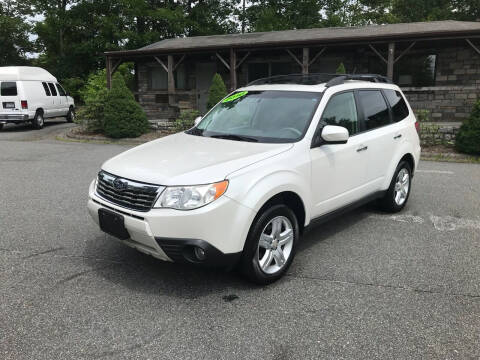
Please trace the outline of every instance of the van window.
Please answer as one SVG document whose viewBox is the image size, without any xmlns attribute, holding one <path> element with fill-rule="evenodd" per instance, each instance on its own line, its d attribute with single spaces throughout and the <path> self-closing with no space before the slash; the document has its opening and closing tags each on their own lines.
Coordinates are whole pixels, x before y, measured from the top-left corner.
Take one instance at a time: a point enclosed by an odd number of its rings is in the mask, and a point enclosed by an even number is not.
<svg viewBox="0 0 480 360">
<path fill-rule="evenodd" d="M 2 82 L 0 88 L 0 95 L 3 96 L 17 96 L 17 86 L 16 82 Z"/>
<path fill-rule="evenodd" d="M 56 86 L 58 90 L 59 95 L 62 96 L 66 96 L 66 93 L 61 85 L 57 83 Z"/>
<path fill-rule="evenodd" d="M 384 98 L 380 90 L 360 90 L 359 93 L 359 100 L 364 112 L 365 120 L 366 130 L 369 130 L 381 127 L 390 124 L 390 117 L 388 108 Z"/>
<path fill-rule="evenodd" d="M 392 113 L 394 122 L 398 122 L 404 119 L 409 115 L 409 111 L 405 101 L 400 92 L 392 90 L 386 89 L 384 91 L 392 110 Z"/>
<path fill-rule="evenodd" d="M 57 92 L 54 85 L 55 84 L 49 83 L 48 84 L 51 91 L 52 96 L 57 96 Z"/>
<path fill-rule="evenodd" d="M 51 94 L 48 86 L 46 82 L 42 82 L 43 87 L 45 91 L 46 96 L 51 96 Z"/>
<path fill-rule="evenodd" d="M 351 136 L 359 132 L 358 126 L 357 109 L 353 92 L 345 92 L 333 96 L 329 101 L 322 115 L 321 120 L 325 124 L 345 127 Z"/>
</svg>

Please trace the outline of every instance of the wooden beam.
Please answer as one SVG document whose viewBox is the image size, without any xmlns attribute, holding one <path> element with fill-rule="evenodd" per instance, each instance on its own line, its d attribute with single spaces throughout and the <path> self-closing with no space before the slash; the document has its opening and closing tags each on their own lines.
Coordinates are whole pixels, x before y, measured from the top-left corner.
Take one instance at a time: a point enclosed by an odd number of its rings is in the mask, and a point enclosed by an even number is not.
<svg viewBox="0 0 480 360">
<path fill-rule="evenodd" d="M 180 64 L 184 61 L 186 55 L 184 53 L 178 62 L 177 60 L 177 63 L 175 65 L 173 70 L 176 71 L 176 70 Z"/>
<path fill-rule="evenodd" d="M 172 55 L 168 55 L 167 59 L 168 59 L 167 69 L 168 71 L 168 89 L 169 105 L 174 105 L 175 101 L 175 90 L 174 67 L 174 60 Z"/>
<path fill-rule="evenodd" d="M 468 44 L 479 54 L 480 54 L 480 49 L 472 43 L 469 39 L 465 39 Z"/>
<path fill-rule="evenodd" d="M 112 78 L 111 63 L 111 58 L 107 56 L 106 59 L 106 72 L 107 80 L 106 78 L 107 84 L 107 89 L 111 89 Z"/>
<path fill-rule="evenodd" d="M 298 64 L 302 67 L 303 65 L 301 61 L 299 60 L 298 59 L 291 51 L 292 50 L 286 49 L 286 51 Z"/>
<path fill-rule="evenodd" d="M 392 42 L 388 44 L 388 54 L 387 73 L 387 77 L 391 80 L 393 80 L 393 76 L 395 55 L 395 43 Z"/>
<path fill-rule="evenodd" d="M 232 47 L 230 50 L 230 90 L 233 91 L 237 88 L 237 79 L 236 68 L 237 70 L 236 61 L 236 53 L 235 51 Z"/>
<path fill-rule="evenodd" d="M 221 56 L 217 51 L 216 53 L 215 53 L 219 60 L 225 65 L 228 70 L 230 70 L 230 66 L 229 65 Z"/>
<path fill-rule="evenodd" d="M 302 73 L 303 75 L 307 75 L 309 72 L 309 48 L 303 48 L 302 65 Z"/>
<path fill-rule="evenodd" d="M 406 49 L 395 59 L 394 63 L 395 63 L 401 59 L 404 55 L 410 51 L 410 50 L 416 43 L 416 41 L 414 41 L 411 45 L 406 48 L 408 49 Z"/>
<path fill-rule="evenodd" d="M 115 61 L 115 63 L 112 67 L 111 72 L 112 74 L 112 76 L 121 64 L 123 62 L 120 58 L 119 61 L 118 59 L 116 63 Z"/>
<path fill-rule="evenodd" d="M 369 46 L 372 50 L 383 62 L 388 63 L 388 61 L 373 47 L 370 43 Z"/>
<path fill-rule="evenodd" d="M 162 66 L 164 70 L 168 73 L 168 68 L 161 59 L 160 59 L 156 56 L 154 56 L 155 60 Z"/>
<path fill-rule="evenodd" d="M 323 47 L 311 60 L 309 64 L 310 65 L 312 65 L 323 53 L 326 49 L 326 47 Z"/>
<path fill-rule="evenodd" d="M 241 66 L 243 62 L 247 59 L 251 52 L 249 50 L 246 55 L 237 63 L 237 69 Z"/>
</svg>

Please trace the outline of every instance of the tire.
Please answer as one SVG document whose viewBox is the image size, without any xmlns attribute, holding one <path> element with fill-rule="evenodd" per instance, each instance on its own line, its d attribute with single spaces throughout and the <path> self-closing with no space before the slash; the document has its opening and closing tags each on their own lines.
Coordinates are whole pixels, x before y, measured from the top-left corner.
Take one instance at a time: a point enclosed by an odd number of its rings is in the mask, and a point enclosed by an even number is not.
<svg viewBox="0 0 480 360">
<path fill-rule="evenodd" d="M 32 124 L 35 129 L 42 129 L 44 125 L 44 118 L 42 113 L 41 112 L 37 112 L 35 115 L 34 120 L 33 118 Z"/>
<path fill-rule="evenodd" d="M 257 216 L 252 225 L 249 232 L 244 249 L 241 261 L 241 270 L 251 281 L 261 285 L 269 284 L 281 278 L 287 270 L 291 264 L 295 255 L 296 246 L 299 238 L 299 227 L 297 219 L 292 210 L 283 204 L 278 204 L 270 207 Z M 272 236 L 275 231 L 276 235 Z"/>
<path fill-rule="evenodd" d="M 393 213 L 401 211 L 405 206 L 408 200 L 411 190 L 412 169 L 408 162 L 402 160 L 398 165 L 395 171 L 389 187 L 385 196 L 381 199 L 380 204 L 381 208 L 385 211 Z"/>
<path fill-rule="evenodd" d="M 75 112 L 73 108 L 70 108 L 68 112 L 66 117 L 67 121 L 67 122 L 71 123 L 74 122 L 75 118 Z"/>
<path fill-rule="evenodd" d="M 0 123 L 0 131 L 3 129 L 4 125 L 3 123 Z"/>
</svg>

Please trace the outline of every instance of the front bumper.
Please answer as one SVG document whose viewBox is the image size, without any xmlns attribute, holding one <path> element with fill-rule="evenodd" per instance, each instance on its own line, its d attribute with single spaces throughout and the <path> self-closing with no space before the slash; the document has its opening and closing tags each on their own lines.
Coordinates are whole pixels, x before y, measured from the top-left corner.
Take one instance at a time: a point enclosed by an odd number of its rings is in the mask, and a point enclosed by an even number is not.
<svg viewBox="0 0 480 360">
<path fill-rule="evenodd" d="M 162 260 L 178 262 L 184 262 L 220 266 L 227 266 L 233 263 L 241 254 L 251 224 L 256 214 L 253 210 L 242 205 L 224 195 L 212 203 L 199 209 L 184 211 L 169 209 L 153 209 L 147 212 L 139 212 L 126 209 L 104 200 L 95 193 L 92 182 L 89 193 L 88 210 L 94 221 L 99 225 L 98 210 L 102 208 L 107 208 L 124 216 L 125 227 L 130 235 L 130 239 L 119 241 Z M 199 247 L 205 252 L 206 258 L 201 261 L 194 257 L 194 247 Z"/>
</svg>

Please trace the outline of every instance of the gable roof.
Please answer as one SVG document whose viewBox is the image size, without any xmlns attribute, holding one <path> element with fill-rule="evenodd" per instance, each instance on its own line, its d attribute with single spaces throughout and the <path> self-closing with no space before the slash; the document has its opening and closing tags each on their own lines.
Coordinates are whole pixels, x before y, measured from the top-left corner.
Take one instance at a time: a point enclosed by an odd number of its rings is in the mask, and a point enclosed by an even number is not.
<svg viewBox="0 0 480 360">
<path fill-rule="evenodd" d="M 105 55 L 116 54 L 138 54 L 180 52 L 227 48 L 251 48 L 265 46 L 277 46 L 316 43 L 322 44 L 363 41 L 374 41 L 400 39 L 444 37 L 456 37 L 464 35 L 480 35 L 480 22 L 468 22 L 447 20 L 443 21 L 404 23 L 381 25 L 373 25 L 354 27 L 342 27 L 320 28 L 280 31 L 204 36 L 166 39 L 141 48 L 136 50 L 109 52 Z"/>
</svg>

